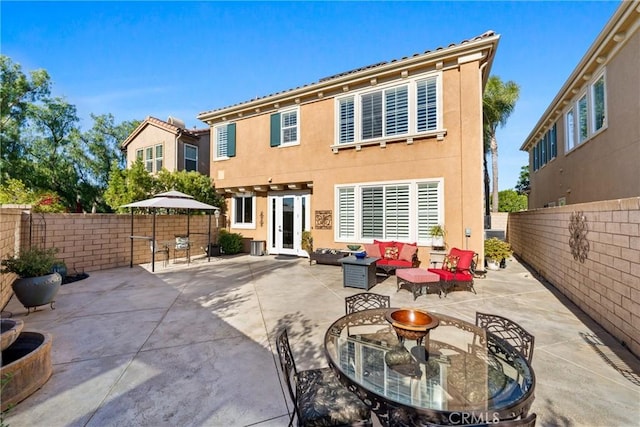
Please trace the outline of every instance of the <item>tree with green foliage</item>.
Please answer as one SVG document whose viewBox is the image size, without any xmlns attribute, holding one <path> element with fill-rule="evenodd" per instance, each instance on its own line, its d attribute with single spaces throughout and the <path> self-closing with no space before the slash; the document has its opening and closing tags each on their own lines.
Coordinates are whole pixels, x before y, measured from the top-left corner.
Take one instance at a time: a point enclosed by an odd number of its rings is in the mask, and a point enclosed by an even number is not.
<svg viewBox="0 0 640 427">
<path fill-rule="evenodd" d="M 24 74 L 20 65 L 12 62 L 10 58 L 4 55 L 0 55 L 0 184 L 10 177 L 20 179 L 27 175 L 30 169 L 29 164 L 25 157 L 25 147 L 21 141 L 21 135 L 27 119 L 30 105 L 48 96 L 50 92 L 50 78 L 46 70 L 36 70 L 31 72 L 29 77 Z"/>
<path fill-rule="evenodd" d="M 6 56 L 0 56 L 2 76 L 0 115 L 1 130 L 0 184 L 4 184 L 10 179 L 18 180 L 35 194 L 47 193 L 64 205 L 67 211 L 91 210 L 94 206 L 96 211 L 105 212 L 110 210 L 103 198 L 103 193 L 107 189 L 112 162 L 122 169 L 125 165 L 125 157 L 118 145 L 139 125 L 138 120 L 116 124 L 112 115 L 91 115 L 93 126 L 87 133 L 80 130 L 76 107 L 60 97 L 50 97 L 50 78 L 46 71 L 38 70 L 30 73 L 30 78 L 23 73 L 21 67 Z"/>
<path fill-rule="evenodd" d="M 502 127 L 506 124 L 507 120 L 515 108 L 515 105 L 519 97 L 520 88 L 515 82 L 509 81 L 504 84 L 498 76 L 490 76 L 485 88 L 483 99 L 483 119 L 485 158 L 487 153 L 491 153 L 492 165 L 492 202 L 491 204 L 493 212 L 497 212 L 499 202 L 498 187 L 498 145 L 496 137 L 496 133 L 498 126 Z M 487 180 L 488 172 L 485 160 L 485 189 Z"/>
<path fill-rule="evenodd" d="M 528 165 L 521 167 L 520 176 L 515 188 L 518 194 L 524 195 L 528 195 L 530 191 L 530 182 L 529 177 L 530 177 Z"/>
<path fill-rule="evenodd" d="M 514 189 L 507 189 L 499 192 L 499 199 L 498 212 L 517 212 L 527 210 L 528 204 L 528 199 L 526 195 L 518 194 Z"/>
</svg>

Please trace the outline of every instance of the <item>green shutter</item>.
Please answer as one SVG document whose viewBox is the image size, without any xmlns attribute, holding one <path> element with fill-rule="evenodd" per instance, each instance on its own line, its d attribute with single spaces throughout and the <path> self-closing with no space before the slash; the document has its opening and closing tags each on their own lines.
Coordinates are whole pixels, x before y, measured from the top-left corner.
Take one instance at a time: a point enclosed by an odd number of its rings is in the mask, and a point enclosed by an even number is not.
<svg viewBox="0 0 640 427">
<path fill-rule="evenodd" d="M 227 126 L 227 157 L 236 157 L 236 123 L 232 123 Z"/>
<path fill-rule="evenodd" d="M 280 136 L 281 124 L 280 113 L 276 113 L 271 115 L 271 123 L 270 146 L 272 147 L 276 147 L 280 145 Z"/>
</svg>

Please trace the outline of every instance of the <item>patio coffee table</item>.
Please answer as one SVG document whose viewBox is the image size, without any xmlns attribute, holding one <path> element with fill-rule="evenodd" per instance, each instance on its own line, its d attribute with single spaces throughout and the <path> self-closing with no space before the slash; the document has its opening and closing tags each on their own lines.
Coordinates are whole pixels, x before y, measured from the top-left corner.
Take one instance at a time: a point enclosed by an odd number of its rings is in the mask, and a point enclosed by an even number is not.
<svg viewBox="0 0 640 427">
<path fill-rule="evenodd" d="M 415 301 L 418 295 L 422 295 L 423 289 L 425 287 L 428 294 L 431 288 L 434 287 L 438 290 L 438 294 L 441 299 L 442 289 L 440 283 L 440 276 L 421 268 L 408 268 L 406 269 L 400 269 L 396 270 L 397 288 L 397 292 L 402 288 L 406 286 L 412 293 Z"/>
</svg>

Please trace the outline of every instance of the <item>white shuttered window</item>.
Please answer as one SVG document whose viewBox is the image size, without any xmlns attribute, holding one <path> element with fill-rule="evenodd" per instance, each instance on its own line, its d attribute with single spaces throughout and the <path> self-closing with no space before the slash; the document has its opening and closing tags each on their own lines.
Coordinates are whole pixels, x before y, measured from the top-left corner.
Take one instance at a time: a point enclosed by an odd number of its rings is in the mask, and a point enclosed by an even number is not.
<svg viewBox="0 0 640 427">
<path fill-rule="evenodd" d="M 441 198 L 442 180 L 426 180 L 399 183 L 361 184 L 338 186 L 336 192 L 336 208 L 337 212 L 336 237 L 338 241 L 383 239 L 410 242 L 416 241 L 420 244 L 431 244 L 430 227 L 443 222 L 442 202 Z"/>
</svg>

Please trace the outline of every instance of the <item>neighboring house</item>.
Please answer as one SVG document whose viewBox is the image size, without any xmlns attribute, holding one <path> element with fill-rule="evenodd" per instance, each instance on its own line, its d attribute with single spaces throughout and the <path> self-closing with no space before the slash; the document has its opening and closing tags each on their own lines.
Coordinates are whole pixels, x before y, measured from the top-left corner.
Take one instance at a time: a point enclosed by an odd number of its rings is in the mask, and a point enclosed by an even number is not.
<svg viewBox="0 0 640 427">
<path fill-rule="evenodd" d="M 529 209 L 640 196 L 640 100 L 640 1 L 624 1 L 591 46 L 540 119 L 520 149 L 529 153 L 530 186 Z"/>
<path fill-rule="evenodd" d="M 302 230 L 312 230 L 315 248 L 330 247 L 345 249 L 348 243 L 368 243 L 375 239 L 418 243 L 423 266 L 428 266 L 431 243 L 430 226 L 444 224 L 447 245 L 483 252 L 483 174 L 482 95 L 499 40 L 498 34 L 488 32 L 472 39 L 400 59 L 368 66 L 322 79 L 318 82 L 200 114 L 198 118 L 211 126 L 212 176 L 217 191 L 225 195 L 230 229 L 254 240 L 264 240 L 269 254 L 305 255 L 300 246 Z M 470 231 L 471 237 L 465 238 L 465 228 Z"/>
<path fill-rule="evenodd" d="M 164 168 L 171 172 L 184 170 L 189 171 L 197 171 L 205 175 L 210 175 L 210 152 L 209 129 L 195 129 L 189 130 L 185 128 L 184 122 L 170 116 L 166 122 L 149 116 L 133 131 L 121 145 L 121 149 L 127 153 L 127 168 L 138 159 L 142 159 L 148 172 L 155 174 Z"/>
</svg>

